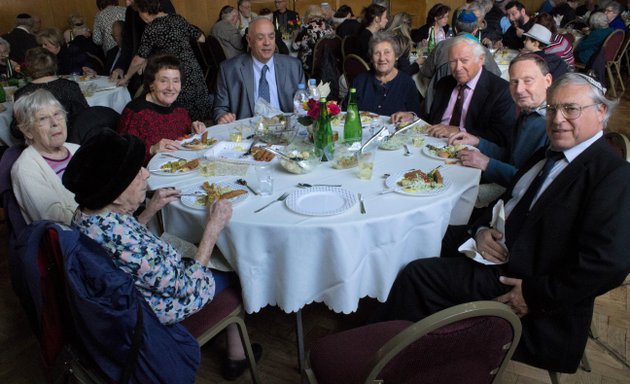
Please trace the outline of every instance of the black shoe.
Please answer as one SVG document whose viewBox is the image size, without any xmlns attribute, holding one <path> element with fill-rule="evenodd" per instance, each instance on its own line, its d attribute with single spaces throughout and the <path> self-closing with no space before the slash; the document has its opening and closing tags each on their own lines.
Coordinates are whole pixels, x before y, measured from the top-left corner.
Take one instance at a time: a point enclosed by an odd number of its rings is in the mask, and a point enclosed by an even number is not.
<svg viewBox="0 0 630 384">
<path fill-rule="evenodd" d="M 223 365 L 222 375 L 224 379 L 229 381 L 233 381 L 240 377 L 243 373 L 248 367 L 247 358 L 240 360 L 236 360 L 226 359 Z M 251 345 L 254 357 L 257 363 L 261 358 L 263 349 L 261 345 L 256 343 L 252 343 Z"/>
</svg>

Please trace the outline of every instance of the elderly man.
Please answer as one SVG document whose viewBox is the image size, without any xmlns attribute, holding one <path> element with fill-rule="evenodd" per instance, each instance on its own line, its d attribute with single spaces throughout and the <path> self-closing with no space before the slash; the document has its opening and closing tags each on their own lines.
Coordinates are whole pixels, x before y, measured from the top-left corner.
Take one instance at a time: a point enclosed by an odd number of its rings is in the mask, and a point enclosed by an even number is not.
<svg viewBox="0 0 630 384">
<path fill-rule="evenodd" d="M 246 30 L 248 29 L 249 25 L 254 19 L 258 17 L 258 15 L 251 11 L 251 0 L 238 0 L 237 4 L 238 6 L 239 18 L 238 25 L 239 31 L 243 36 Z"/>
<path fill-rule="evenodd" d="M 449 137 L 461 131 L 465 131 L 484 138 L 501 146 L 507 145 L 511 139 L 511 133 L 515 120 L 515 110 L 513 102 L 509 95 L 508 83 L 482 66 L 485 59 L 485 49 L 476 41 L 464 36 L 458 36 L 453 39 L 448 53 L 451 76 L 446 76 L 440 80 L 435 88 L 435 95 L 428 114 L 422 117 L 433 126 L 427 129 L 428 134 L 440 137 Z M 408 113 L 400 112 L 391 116 L 394 121 L 409 119 Z"/>
<path fill-rule="evenodd" d="M 628 30 L 623 19 L 621 18 L 622 5 L 615 1 L 610 1 L 605 7 L 603 11 L 607 18 L 609 22 L 609 26 L 613 29 L 620 29 L 627 34 Z"/>
<path fill-rule="evenodd" d="M 524 5 L 517 0 L 508 2 L 505 6 L 506 14 L 511 24 L 512 24 L 504 34 L 502 40 L 495 43 L 495 48 L 500 48 L 504 47 L 518 50 L 524 47 L 522 34 L 528 31 L 534 23 L 534 20 L 528 16 Z"/>
<path fill-rule="evenodd" d="M 288 25 L 289 20 L 299 20 L 299 16 L 297 12 L 287 9 L 288 0 L 275 0 L 276 11 L 273 12 L 273 24 L 277 30 L 281 32 L 289 30 Z"/>
<path fill-rule="evenodd" d="M 237 10 L 230 6 L 224 6 L 220 12 L 220 20 L 216 22 L 210 30 L 210 34 L 216 38 L 220 43 L 226 56 L 228 59 L 236 56 L 244 52 L 242 37 L 237 27 L 239 19 L 239 15 Z"/>
<path fill-rule="evenodd" d="M 546 93 L 552 82 L 552 77 L 544 59 L 534 54 L 526 54 L 517 57 L 510 64 L 509 70 L 510 78 L 510 93 L 520 113 L 516 122 L 514 143 L 506 147 L 501 147 L 484 139 L 465 132 L 457 133 L 449 139 L 449 145 L 464 144 L 476 146 L 480 150 L 461 150 L 459 156 L 463 165 L 480 169 L 484 172 L 484 180 L 507 187 L 516 173 L 535 152 L 549 144 L 545 129 L 545 119 Z"/>
<path fill-rule="evenodd" d="M 25 54 L 28 49 L 39 46 L 34 35 L 32 33 L 34 22 L 32 18 L 29 14 L 22 13 L 16 17 L 15 28 L 10 32 L 2 36 L 11 46 L 10 59 L 20 64 L 24 64 Z"/>
<path fill-rule="evenodd" d="M 217 123 L 227 123 L 239 119 L 253 117 L 255 102 L 260 98 L 267 100 L 272 106 L 285 112 L 291 112 L 293 108 L 293 96 L 299 83 L 304 83 L 304 75 L 301 63 L 298 59 L 285 55 L 275 53 L 275 28 L 269 19 L 260 17 L 251 23 L 246 38 L 252 54 L 242 54 L 221 63 L 217 84 L 217 90 L 214 103 L 213 118 Z"/>
<path fill-rule="evenodd" d="M 583 74 L 567 73 L 553 83 L 548 91 L 546 129 L 551 144 L 545 160 L 545 150 L 539 150 L 516 175 L 504 197 L 506 219 L 505 234 L 489 226 L 491 209 L 464 232 L 459 244 L 473 233 L 479 255 L 493 265 L 484 265 L 460 254 L 446 254 L 443 246 L 441 258 L 421 259 L 410 263 L 397 277 L 383 311 L 386 317 L 416 321 L 444 308 L 469 301 L 493 299 L 507 304 L 522 319 L 523 335 L 513 358 L 531 365 L 558 372 L 575 372 L 583 354 L 592 317 L 595 298 L 622 283 L 630 270 L 630 259 L 626 256 L 630 245 L 630 229 L 626 223 L 630 213 L 630 165 L 610 149 L 602 133 L 615 102 L 606 99 L 600 84 Z"/>
</svg>

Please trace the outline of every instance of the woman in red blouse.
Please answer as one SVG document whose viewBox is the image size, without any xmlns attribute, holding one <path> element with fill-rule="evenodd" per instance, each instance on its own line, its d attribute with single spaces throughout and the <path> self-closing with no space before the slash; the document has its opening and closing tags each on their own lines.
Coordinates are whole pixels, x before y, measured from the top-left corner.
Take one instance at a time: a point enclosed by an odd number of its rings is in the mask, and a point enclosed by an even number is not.
<svg viewBox="0 0 630 384">
<path fill-rule="evenodd" d="M 146 149 L 145 158 L 145 164 L 149 161 L 150 157 L 159 152 L 172 152 L 179 149 L 179 144 L 176 139 L 191 132 L 198 133 L 205 131 L 205 125 L 199 121 L 192 122 L 187 110 L 175 102 L 181 90 L 182 78 L 179 60 L 173 55 L 157 55 L 150 58 L 144 72 L 144 87 L 146 94 L 131 101 L 125 108 L 122 114 L 119 125 L 119 132 L 131 134 L 140 138 L 145 144 Z"/>
</svg>

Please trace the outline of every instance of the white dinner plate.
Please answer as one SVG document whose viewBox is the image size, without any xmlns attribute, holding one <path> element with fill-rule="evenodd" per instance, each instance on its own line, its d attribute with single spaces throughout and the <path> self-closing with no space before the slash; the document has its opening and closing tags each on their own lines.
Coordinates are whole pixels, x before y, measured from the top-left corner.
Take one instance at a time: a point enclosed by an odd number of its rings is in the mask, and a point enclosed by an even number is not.
<svg viewBox="0 0 630 384">
<path fill-rule="evenodd" d="M 175 162 L 179 160 L 173 159 L 165 159 L 162 161 L 152 163 L 157 163 L 157 165 L 151 164 L 150 172 L 157 175 L 166 176 L 176 176 L 189 174 L 195 172 L 199 169 L 199 166 L 191 170 L 184 171 L 170 172 L 165 171 L 161 170 L 162 166 L 170 162 Z"/>
<path fill-rule="evenodd" d="M 442 148 L 447 146 L 446 144 L 438 145 L 440 144 L 436 145 L 431 143 L 426 143 L 422 148 L 422 153 L 430 158 L 445 161 L 456 161 L 459 159 L 455 158 L 449 158 L 441 157 L 437 155 L 431 150 L 430 150 L 426 144 L 430 144 L 438 148 Z M 463 145 L 464 150 L 465 149 L 474 150 L 478 150 L 478 149 L 472 146 L 467 145 Z"/>
<path fill-rule="evenodd" d="M 411 172 L 409 170 L 399 172 L 388 177 L 385 181 L 386 186 L 391 189 L 393 189 L 398 193 L 413 196 L 432 196 L 437 195 L 443 192 L 449 188 L 451 184 L 450 180 L 442 171 L 443 181 L 443 186 L 432 189 L 425 190 L 414 192 L 408 192 L 402 189 L 397 183 L 398 181 L 402 179 L 407 172 Z"/>
<path fill-rule="evenodd" d="M 270 162 L 258 161 L 254 160 L 251 154 L 243 158 L 243 154 L 248 151 L 252 143 L 251 141 L 234 142 L 220 141 L 213 146 L 205 153 L 205 157 L 211 160 L 219 160 L 238 163 L 254 165 L 268 164 L 273 163 L 278 161 L 276 155 Z M 271 145 L 272 149 L 282 150 L 284 146 Z M 264 145 L 262 142 L 260 145 Z"/>
<path fill-rule="evenodd" d="M 205 150 L 210 148 L 214 145 L 216 145 L 216 141 L 214 144 L 208 145 L 198 149 L 188 148 L 184 145 L 191 142 L 196 138 L 201 139 L 202 134 L 195 134 L 185 139 L 180 141 L 180 150 L 189 151 L 198 151 Z M 207 138 L 212 138 L 209 134 Z"/>
<path fill-rule="evenodd" d="M 327 216 L 340 214 L 352 207 L 357 201 L 355 194 L 343 188 L 329 187 L 322 186 L 303 189 L 299 189 L 290 194 L 285 201 L 286 206 L 295 213 L 311 216 Z"/>
<path fill-rule="evenodd" d="M 235 197 L 228 200 L 234 205 L 240 203 L 248 198 L 249 192 L 246 187 L 240 185 L 232 182 L 224 181 L 219 182 L 215 182 L 213 183 L 225 187 L 226 187 L 232 190 L 244 190 L 246 193 Z M 190 195 L 185 196 L 181 196 L 180 201 L 181 199 L 182 204 L 188 207 L 201 210 L 206 209 L 205 205 L 201 204 L 197 201 L 199 196 Z M 188 187 L 182 190 L 182 194 L 201 194 L 205 193 L 204 189 L 202 188 L 203 182 L 196 185 Z"/>
</svg>

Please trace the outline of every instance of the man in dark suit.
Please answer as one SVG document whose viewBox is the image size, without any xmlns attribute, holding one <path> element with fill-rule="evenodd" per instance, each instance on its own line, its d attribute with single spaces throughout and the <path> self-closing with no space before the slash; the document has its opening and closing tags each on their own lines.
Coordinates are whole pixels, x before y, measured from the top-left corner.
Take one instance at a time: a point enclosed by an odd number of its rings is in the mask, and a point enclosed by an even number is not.
<svg viewBox="0 0 630 384">
<path fill-rule="evenodd" d="M 285 55 L 275 53 L 275 28 L 269 19 L 261 17 L 250 23 L 247 35 L 247 40 L 252 54 L 242 54 L 231 59 L 223 61 L 220 66 L 213 111 L 213 120 L 218 123 L 227 123 L 239 119 L 253 117 L 255 102 L 261 97 L 265 98 L 272 106 L 285 112 L 293 112 L 293 97 L 299 83 L 304 83 L 304 74 L 301 63 L 298 59 Z M 265 87 L 267 92 L 263 91 Z"/>
<path fill-rule="evenodd" d="M 523 38 L 523 33 L 528 31 L 534 23 L 534 20 L 528 16 L 524 5 L 518 1 L 514 0 L 507 3 L 505 7 L 506 11 L 506 14 L 511 25 L 503 35 L 502 40 L 496 42 L 494 47 L 499 49 L 505 47 L 511 49 L 519 50 L 524 47 Z"/>
<path fill-rule="evenodd" d="M 521 318 L 523 333 L 514 357 L 528 364 L 558 372 L 575 372 L 583 354 L 592 317 L 595 298 L 620 285 L 630 271 L 630 227 L 626 224 L 630 213 L 630 165 L 610 148 L 603 136 L 603 130 L 615 102 L 606 99 L 601 84 L 583 74 L 567 73 L 554 82 L 549 89 L 547 100 L 547 133 L 551 143 L 546 160 L 544 148 L 538 151 L 516 175 L 503 198 L 505 202 L 505 234 L 490 226 L 491 207 L 472 226 L 450 228 L 442 249 L 442 257 L 417 260 L 409 264 L 397 277 L 384 308 L 385 317 L 416 321 L 444 308 L 474 300 L 495 300 L 505 303 Z M 478 256 L 493 264 L 486 266 L 456 252 L 457 246 L 473 235 Z"/>
<path fill-rule="evenodd" d="M 435 94 L 428 116 L 423 116 L 427 122 L 433 125 L 427 130 L 428 134 L 440 137 L 448 137 L 461 131 L 468 132 L 476 136 L 480 136 L 501 146 L 507 145 L 511 139 L 511 132 L 515 122 L 515 107 L 509 92 L 509 83 L 484 68 L 485 54 L 484 46 L 464 35 L 453 38 L 453 42 L 449 48 L 449 64 L 452 75 L 442 78 L 437 84 Z M 462 99 L 460 107 L 456 99 L 460 96 L 460 89 Z"/>
<path fill-rule="evenodd" d="M 8 41 L 11 47 L 10 54 L 10 59 L 20 64 L 24 64 L 25 54 L 28 49 L 38 46 L 35 36 L 31 32 L 34 23 L 32 17 L 28 14 L 23 13 L 18 15 L 16 19 L 15 28 L 10 32 L 2 36 L 6 40 Z"/>
<path fill-rule="evenodd" d="M 275 0 L 275 5 L 277 10 L 273 12 L 273 24 L 277 31 L 281 32 L 288 31 L 288 22 L 291 20 L 299 20 L 299 16 L 297 12 L 287 9 L 288 1 L 286 0 Z"/>
</svg>

